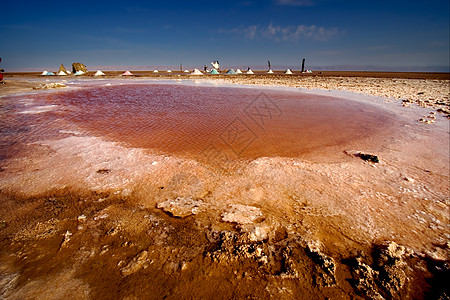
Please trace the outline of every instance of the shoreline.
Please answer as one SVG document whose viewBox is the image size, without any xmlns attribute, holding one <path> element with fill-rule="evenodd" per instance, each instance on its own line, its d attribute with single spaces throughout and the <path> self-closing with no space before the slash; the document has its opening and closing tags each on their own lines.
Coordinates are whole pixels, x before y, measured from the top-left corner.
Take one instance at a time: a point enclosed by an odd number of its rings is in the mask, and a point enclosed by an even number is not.
<svg viewBox="0 0 450 300">
<path fill-rule="evenodd" d="M 0 91 L 3 95 L 21 91 L 20 85 L 26 89 L 34 87 L 32 82 L 59 82 L 91 80 L 132 80 L 145 80 L 149 79 L 174 81 L 181 80 L 192 80 L 225 84 L 290 87 L 312 90 L 339 90 L 381 97 L 401 102 L 406 107 L 414 104 L 424 107 L 430 107 L 450 117 L 450 101 L 448 91 L 450 87 L 450 73 L 395 73 L 375 72 L 378 76 L 374 76 L 374 72 L 331 72 L 321 75 L 317 74 L 281 75 L 268 75 L 261 72 L 254 75 L 208 75 L 198 76 L 175 72 L 172 74 L 156 75 L 145 72 L 136 72 L 137 76 L 121 77 L 119 72 L 106 71 L 107 76 L 96 77 L 92 75 L 80 76 L 45 76 L 16 73 L 5 76 L 5 83 L 11 82 L 15 87 L 2 86 Z M 366 76 L 361 77 L 362 73 Z"/>
<path fill-rule="evenodd" d="M 350 296 L 423 297 L 428 293 L 446 291 L 445 287 L 426 279 L 445 275 L 426 267 L 429 261 L 441 267 L 450 260 L 450 237 L 448 191 L 448 120 L 440 113 L 435 124 L 417 122 L 419 116 L 439 107 L 435 104 L 422 106 L 403 107 L 400 100 L 370 97 L 350 92 L 310 91 L 375 103 L 397 114 L 404 126 L 396 136 L 387 136 L 383 142 L 368 149 L 355 149 L 378 154 L 381 160 L 379 164 L 364 162 L 349 149 L 347 160 L 336 163 L 312 163 L 301 159 L 280 157 L 262 157 L 246 163 L 235 173 L 223 173 L 195 161 L 168 155 L 151 154 L 81 132 L 65 123 L 55 124 L 60 136 L 55 139 L 33 143 L 0 172 L 0 195 L 3 199 L 1 242 L 5 252 L 0 258 L 4 266 L 0 271 L 7 282 L 5 296 L 43 295 L 42 290 L 57 279 L 59 295 L 74 295 L 75 290 L 82 291 L 91 297 L 104 295 L 127 296 L 126 291 L 134 291 L 136 297 L 152 294 L 172 298 L 187 296 L 182 290 L 203 287 L 199 295 L 212 296 L 209 286 L 221 282 L 223 295 L 289 298 L 317 295 L 321 298 Z M 236 83 L 290 85 L 297 87 L 298 81 L 232 77 L 211 82 L 232 85 Z M 102 282 L 103 277 L 123 287 L 121 291 Z M 27 82 L 21 92 L 31 92 L 34 83 Z M 23 83 L 17 81 L 12 93 L 16 94 Z M 43 267 L 47 260 L 60 267 Z M 374 270 L 387 277 L 370 277 Z M 393 265 L 378 261 L 384 255 Z M 415 80 L 410 90 L 420 88 Z M 442 92 L 437 86 L 428 91 Z M 205 85 L 209 80 L 195 79 Z M 56 251 L 54 259 L 46 256 Z M 22 253 L 15 257 L 8 255 L 15 252 Z M 29 219 L 26 225 L 20 217 Z M 35 265 L 44 268 L 36 272 Z"/>
</svg>

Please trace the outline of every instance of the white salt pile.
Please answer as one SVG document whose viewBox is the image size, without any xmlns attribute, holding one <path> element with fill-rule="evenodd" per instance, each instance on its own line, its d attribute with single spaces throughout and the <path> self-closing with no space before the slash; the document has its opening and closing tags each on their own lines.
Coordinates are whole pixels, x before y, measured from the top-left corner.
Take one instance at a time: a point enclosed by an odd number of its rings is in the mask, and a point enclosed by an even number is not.
<svg viewBox="0 0 450 300">
<path fill-rule="evenodd" d="M 133 74 L 129 71 L 125 71 L 124 73 L 119 76 L 133 76 Z"/>
<path fill-rule="evenodd" d="M 274 73 L 272 69 L 269 69 L 267 73 L 269 74 L 273 74 Z"/>
<path fill-rule="evenodd" d="M 63 71 L 59 71 L 57 74 L 57 75 L 62 76 L 66 76 L 67 74 Z"/>
<path fill-rule="evenodd" d="M 236 74 L 242 74 L 242 71 L 239 69 L 237 69 L 236 72 Z"/>
<path fill-rule="evenodd" d="M 288 69 L 283 73 L 289 75 L 293 74 L 291 70 L 289 69 Z"/>
<path fill-rule="evenodd" d="M 245 73 L 248 74 L 254 74 L 254 72 L 250 69 Z"/>
<path fill-rule="evenodd" d="M 105 75 L 101 70 L 97 70 L 97 72 L 93 75 L 96 76 L 101 76 Z"/>
<path fill-rule="evenodd" d="M 191 73 L 189 74 L 192 75 L 203 75 L 203 73 L 197 69 L 193 69 L 195 70 Z"/>
</svg>

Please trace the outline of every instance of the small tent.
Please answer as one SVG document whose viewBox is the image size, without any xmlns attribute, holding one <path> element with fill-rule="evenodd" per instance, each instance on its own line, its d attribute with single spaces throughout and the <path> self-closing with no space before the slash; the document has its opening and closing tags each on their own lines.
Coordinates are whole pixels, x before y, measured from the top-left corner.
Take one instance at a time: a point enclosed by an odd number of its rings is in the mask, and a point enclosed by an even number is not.
<svg viewBox="0 0 450 300">
<path fill-rule="evenodd" d="M 83 71 L 79 70 L 75 72 L 74 75 L 79 76 L 79 75 L 83 75 L 85 73 Z"/>
<path fill-rule="evenodd" d="M 274 74 L 273 70 L 271 69 L 269 69 L 267 73 L 270 74 Z"/>
<path fill-rule="evenodd" d="M 48 75 L 48 71 L 44 70 L 46 71 L 43 71 L 41 75 L 43 76 Z"/>
<path fill-rule="evenodd" d="M 236 72 L 236 74 L 242 74 L 242 71 L 239 69 L 237 69 Z"/>
<path fill-rule="evenodd" d="M 211 70 L 212 71 L 208 74 L 216 75 L 220 73 L 215 69 Z"/>
<path fill-rule="evenodd" d="M 93 75 L 96 76 L 102 76 L 106 74 L 101 71 L 101 70 L 97 70 L 97 72 Z"/>
<path fill-rule="evenodd" d="M 88 71 L 85 65 L 81 63 L 73 63 L 72 66 L 72 72 L 75 73 L 79 71 L 83 72 L 83 74 L 87 73 Z"/>
<path fill-rule="evenodd" d="M 133 75 L 130 71 L 126 71 L 119 76 L 133 76 Z"/>
<path fill-rule="evenodd" d="M 247 72 L 245 73 L 248 74 L 254 74 L 254 72 L 249 68 Z"/>
<path fill-rule="evenodd" d="M 229 75 L 236 75 L 237 74 L 235 70 L 231 68 L 231 69 L 228 70 L 226 74 Z"/>
<path fill-rule="evenodd" d="M 289 69 L 288 69 L 283 73 L 287 75 L 292 75 L 293 74 L 291 70 Z"/>
<path fill-rule="evenodd" d="M 66 69 L 62 63 L 60 66 L 57 74 L 60 75 L 67 75 L 68 73 Z"/>
<path fill-rule="evenodd" d="M 197 69 L 193 69 L 195 70 L 191 73 L 189 74 L 192 75 L 203 75 L 203 73 Z"/>
</svg>

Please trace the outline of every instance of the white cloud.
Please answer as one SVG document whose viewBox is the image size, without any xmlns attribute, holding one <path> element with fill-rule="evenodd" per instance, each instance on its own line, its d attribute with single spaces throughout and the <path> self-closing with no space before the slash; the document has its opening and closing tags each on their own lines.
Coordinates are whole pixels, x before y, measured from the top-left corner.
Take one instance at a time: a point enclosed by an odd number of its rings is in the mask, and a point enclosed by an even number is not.
<svg viewBox="0 0 450 300">
<path fill-rule="evenodd" d="M 221 30 L 218 32 L 234 35 L 248 40 L 259 39 L 266 39 L 273 40 L 277 42 L 296 42 L 302 40 L 307 40 L 326 41 L 338 35 L 341 32 L 336 28 L 327 28 L 314 25 L 309 25 L 286 26 L 284 27 L 276 25 L 270 24 L 266 26 L 256 25 L 252 25 L 245 27 L 240 27 L 229 30 Z"/>
<path fill-rule="evenodd" d="M 275 0 L 275 3 L 279 5 L 292 6 L 312 6 L 314 5 L 314 1 L 312 0 Z"/>
</svg>

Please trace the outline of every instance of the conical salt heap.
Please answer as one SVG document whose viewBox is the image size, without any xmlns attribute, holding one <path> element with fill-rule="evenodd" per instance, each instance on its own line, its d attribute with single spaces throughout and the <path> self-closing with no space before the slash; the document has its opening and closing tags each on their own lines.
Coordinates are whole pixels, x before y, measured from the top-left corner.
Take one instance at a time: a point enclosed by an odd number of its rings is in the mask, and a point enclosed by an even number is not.
<svg viewBox="0 0 450 300">
<path fill-rule="evenodd" d="M 195 70 L 191 73 L 189 74 L 192 75 L 203 75 L 203 73 L 197 69 L 193 69 Z"/>
<path fill-rule="evenodd" d="M 289 75 L 293 74 L 291 70 L 289 69 L 287 69 L 284 73 L 284 74 Z"/>
<path fill-rule="evenodd" d="M 97 70 L 97 72 L 93 75 L 96 76 L 104 76 L 105 75 L 101 70 Z"/>
<path fill-rule="evenodd" d="M 126 71 L 119 76 L 133 76 L 133 75 L 130 71 Z"/>
</svg>

